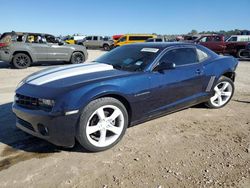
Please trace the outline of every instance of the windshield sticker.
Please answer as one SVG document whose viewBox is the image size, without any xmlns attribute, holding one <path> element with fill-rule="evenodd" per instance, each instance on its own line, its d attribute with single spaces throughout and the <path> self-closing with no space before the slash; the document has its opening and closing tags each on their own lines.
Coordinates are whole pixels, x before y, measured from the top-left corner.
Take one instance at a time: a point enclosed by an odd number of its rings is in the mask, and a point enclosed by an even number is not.
<svg viewBox="0 0 250 188">
<path fill-rule="evenodd" d="M 155 48 L 144 48 L 140 51 L 143 52 L 148 52 L 157 53 L 159 49 Z"/>
</svg>

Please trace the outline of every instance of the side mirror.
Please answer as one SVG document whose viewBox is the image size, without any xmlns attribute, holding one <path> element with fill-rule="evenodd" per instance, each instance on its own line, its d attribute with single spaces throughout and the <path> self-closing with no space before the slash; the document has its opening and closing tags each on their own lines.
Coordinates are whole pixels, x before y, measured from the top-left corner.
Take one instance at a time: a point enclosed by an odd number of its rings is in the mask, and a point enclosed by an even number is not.
<svg viewBox="0 0 250 188">
<path fill-rule="evenodd" d="M 160 63 L 154 70 L 159 72 L 162 71 L 166 70 L 175 69 L 176 66 L 175 63 L 167 62 L 160 62 Z"/>
</svg>

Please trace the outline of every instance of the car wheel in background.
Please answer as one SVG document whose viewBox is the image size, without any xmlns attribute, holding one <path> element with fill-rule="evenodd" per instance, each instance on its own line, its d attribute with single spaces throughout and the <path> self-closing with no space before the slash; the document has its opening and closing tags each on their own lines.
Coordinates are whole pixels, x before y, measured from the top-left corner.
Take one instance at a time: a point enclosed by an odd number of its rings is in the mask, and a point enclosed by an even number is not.
<svg viewBox="0 0 250 188">
<path fill-rule="evenodd" d="M 84 62 L 85 60 L 85 56 L 80 52 L 74 52 L 71 57 L 70 63 L 73 64 L 79 64 Z"/>
<path fill-rule="evenodd" d="M 15 68 L 19 69 L 23 69 L 29 67 L 31 64 L 31 58 L 26 54 L 22 53 L 18 53 L 16 54 L 15 54 L 12 60 L 12 61 L 11 65 Z"/>
<path fill-rule="evenodd" d="M 218 81 L 216 85 L 215 85 L 213 89 L 214 93 L 214 94 L 209 100 L 206 104 L 209 108 L 220 108 L 226 105 L 231 99 L 234 93 L 234 84 L 232 80 L 226 77 L 222 76 Z"/>
<path fill-rule="evenodd" d="M 250 57 L 250 50 L 242 49 L 237 52 L 237 57 L 241 59 L 249 59 Z"/>
<path fill-rule="evenodd" d="M 89 103 L 83 110 L 80 118 L 79 125 L 77 132 L 77 138 L 80 144 L 86 149 L 93 152 L 103 151 L 112 147 L 120 141 L 125 133 L 128 125 L 128 116 L 127 111 L 123 104 L 119 100 L 109 97 L 105 97 L 103 98 L 97 99 Z"/>
<path fill-rule="evenodd" d="M 103 48 L 105 51 L 109 51 L 110 50 L 110 46 L 108 44 L 104 44 L 103 47 Z"/>
</svg>

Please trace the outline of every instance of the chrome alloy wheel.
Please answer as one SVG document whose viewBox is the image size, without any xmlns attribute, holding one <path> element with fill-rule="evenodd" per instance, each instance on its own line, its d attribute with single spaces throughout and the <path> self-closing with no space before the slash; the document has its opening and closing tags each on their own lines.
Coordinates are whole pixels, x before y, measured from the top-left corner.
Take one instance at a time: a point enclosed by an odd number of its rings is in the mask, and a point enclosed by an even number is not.
<svg viewBox="0 0 250 188">
<path fill-rule="evenodd" d="M 232 95 L 233 89 L 232 84 L 226 81 L 221 81 L 223 82 L 218 83 L 214 88 L 215 93 L 213 97 L 210 98 L 210 102 L 215 106 L 217 107 L 221 107 L 222 106 L 228 102 L 228 99 L 229 101 Z"/>
<path fill-rule="evenodd" d="M 118 139 L 122 132 L 124 127 L 124 116 L 121 110 L 117 107 L 113 105 L 106 105 L 99 108 L 92 114 L 88 120 L 86 128 L 86 133 L 88 141 L 92 144 L 97 147 L 105 147 L 110 145 L 116 141 Z"/>
</svg>

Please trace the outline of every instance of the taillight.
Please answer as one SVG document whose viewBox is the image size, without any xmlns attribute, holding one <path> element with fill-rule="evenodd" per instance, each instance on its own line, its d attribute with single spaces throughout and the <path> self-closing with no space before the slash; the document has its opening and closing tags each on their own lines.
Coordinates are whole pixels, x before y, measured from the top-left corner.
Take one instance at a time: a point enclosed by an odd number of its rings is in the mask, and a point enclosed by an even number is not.
<svg viewBox="0 0 250 188">
<path fill-rule="evenodd" d="M 6 43 L 0 43 L 0 47 L 7 47 L 9 45 Z"/>
</svg>

